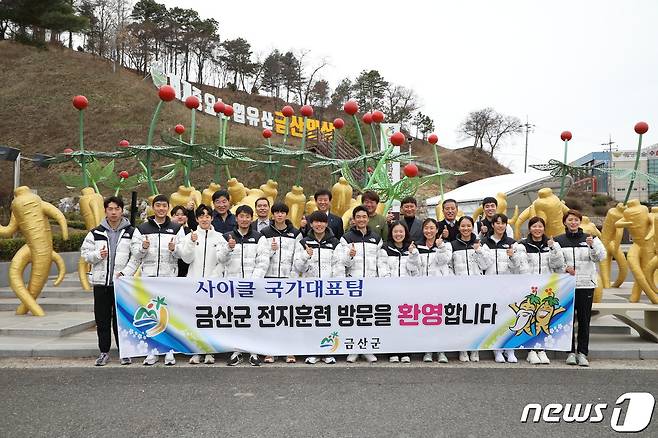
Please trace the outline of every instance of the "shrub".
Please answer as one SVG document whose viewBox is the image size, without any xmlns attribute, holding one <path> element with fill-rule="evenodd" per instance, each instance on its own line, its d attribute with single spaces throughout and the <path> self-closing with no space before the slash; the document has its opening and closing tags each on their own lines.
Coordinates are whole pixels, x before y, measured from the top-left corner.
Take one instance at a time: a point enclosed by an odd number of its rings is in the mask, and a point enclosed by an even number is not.
<svg viewBox="0 0 658 438">
<path fill-rule="evenodd" d="M 606 195 L 596 195 L 592 197 L 592 205 L 593 207 L 597 207 L 606 206 L 607 204 L 611 199 L 611 198 Z"/>
<path fill-rule="evenodd" d="M 64 252 L 79 251 L 87 232 L 75 232 L 73 233 L 69 233 L 69 240 L 63 240 L 61 234 L 53 234 L 53 250 L 59 253 Z M 0 239 L 0 261 L 10 261 L 18 250 L 26 243 L 25 239 L 21 237 L 18 238 Z"/>
</svg>

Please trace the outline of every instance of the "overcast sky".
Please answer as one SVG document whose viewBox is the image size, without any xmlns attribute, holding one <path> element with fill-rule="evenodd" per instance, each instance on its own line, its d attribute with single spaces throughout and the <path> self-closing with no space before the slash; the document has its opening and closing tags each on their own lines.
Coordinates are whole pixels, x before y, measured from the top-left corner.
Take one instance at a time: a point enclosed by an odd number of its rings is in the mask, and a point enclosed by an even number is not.
<svg viewBox="0 0 658 438">
<path fill-rule="evenodd" d="M 529 137 L 529 164 L 544 162 L 549 158 L 562 158 L 561 130 L 570 130 L 574 134 L 569 149 L 569 161 L 589 152 L 602 149 L 610 134 L 620 149 L 633 149 L 638 145 L 633 125 L 641 119 L 649 123 L 650 129 L 643 142 L 646 146 L 658 141 L 658 0 L 595 1 L 567 0 L 535 1 L 530 0 L 394 1 L 269 1 L 165 0 L 165 5 L 195 8 L 203 18 L 212 17 L 219 21 L 221 39 L 246 38 L 256 53 L 266 54 L 274 48 L 281 50 L 310 49 L 315 59 L 326 58 L 332 63 L 321 73 L 334 87 L 342 77 L 356 77 L 362 69 L 376 69 L 390 82 L 410 87 L 420 96 L 422 111 L 434 118 L 441 144 L 450 147 L 468 146 L 468 141 L 460 138 L 457 128 L 468 112 L 490 106 L 500 112 L 528 119 L 536 127 Z M 497 158 L 516 172 L 523 171 L 524 136 L 519 136 L 503 148 Z"/>
</svg>

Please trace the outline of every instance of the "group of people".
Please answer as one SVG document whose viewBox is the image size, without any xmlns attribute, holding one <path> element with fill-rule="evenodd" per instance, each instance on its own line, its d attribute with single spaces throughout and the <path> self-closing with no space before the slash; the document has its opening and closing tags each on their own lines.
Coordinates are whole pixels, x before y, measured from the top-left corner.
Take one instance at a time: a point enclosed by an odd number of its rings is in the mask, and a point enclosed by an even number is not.
<svg viewBox="0 0 658 438">
<path fill-rule="evenodd" d="M 482 202 L 484 217 L 476 221 L 468 216 L 458 217 L 458 202 L 447 198 L 442 204 L 444 220 L 418 219 L 416 198 L 408 197 L 402 200 L 399 221 L 390 213 L 385 217 L 376 212 L 380 197 L 370 190 L 362 194 L 362 204 L 353 209 L 351 223 L 344 229 L 342 219 L 330 212 L 332 194 L 327 190 L 319 190 L 313 195 L 318 210 L 303 218 L 298 230 L 288 218 L 289 208 L 279 201 L 271 205 L 268 198 L 260 198 L 255 202 L 256 218 L 251 206 L 241 205 L 232 214 L 229 193 L 221 189 L 212 196 L 213 206 L 188 204 L 170 209 L 168 197 L 157 195 L 152 202 L 154 215 L 134 229 L 122 215 L 124 205 L 121 198 L 111 197 L 105 200 L 106 217 L 98 227 L 89 232 L 81 248 L 82 257 L 92 265 L 91 281 L 94 286 L 94 305 L 100 354 L 95 363 L 100 366 L 108 363 L 112 329 L 118 343 L 113 281 L 121 275 L 132 276 L 141 266 L 142 276 L 171 277 L 176 276 L 250 278 L 331 277 L 382 277 L 567 273 L 576 277 L 575 314 L 577 329 L 566 362 L 572 365 L 588 366 L 589 328 L 594 289 L 597 281 L 596 263 L 605 258 L 605 248 L 598 238 L 585 234 L 580 226 L 582 214 L 570 209 L 564 216 L 565 233 L 559 236 L 546 236 L 544 219 L 537 217 L 530 218 L 528 236 L 517 242 L 512 237 L 507 215 L 496 213 L 497 199 L 487 196 Z M 527 360 L 533 365 L 551 363 L 545 351 L 529 350 Z M 495 351 L 495 362 L 517 362 L 514 350 Z M 461 362 L 479 361 L 478 351 L 461 351 L 458 356 Z M 305 357 L 305 363 L 336 363 L 333 356 Z M 406 354 L 390 354 L 389 362 L 410 363 L 410 355 Z M 230 354 L 227 365 L 232 366 L 242 363 L 242 351 Z M 144 360 L 144 365 L 154 365 L 159 358 L 154 350 Z M 249 363 L 253 366 L 261 366 L 261 357 L 249 352 Z M 166 365 L 175 365 L 174 351 L 169 351 L 163 360 Z M 436 352 L 437 362 L 449 362 L 445 352 Z M 434 352 L 425 352 L 422 361 L 433 362 Z M 208 353 L 202 360 L 207 364 L 214 364 L 214 356 Z M 199 365 L 202 357 L 193 354 L 188 362 Z M 367 362 L 378 361 L 374 354 L 363 354 Z M 275 356 L 264 356 L 264 363 L 275 362 Z M 359 355 L 347 355 L 347 362 L 355 362 Z M 297 362 L 294 355 L 285 357 L 287 363 Z M 130 358 L 121 358 L 121 364 L 131 364 Z"/>
</svg>

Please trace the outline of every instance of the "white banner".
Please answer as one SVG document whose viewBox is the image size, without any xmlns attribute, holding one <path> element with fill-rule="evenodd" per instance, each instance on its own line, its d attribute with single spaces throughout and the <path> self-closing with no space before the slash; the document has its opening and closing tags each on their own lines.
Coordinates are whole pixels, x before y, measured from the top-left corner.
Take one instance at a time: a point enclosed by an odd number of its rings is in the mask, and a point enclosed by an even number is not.
<svg viewBox="0 0 658 438">
<path fill-rule="evenodd" d="M 534 348 L 569 351 L 571 344 L 575 280 L 571 275 L 537 275 L 419 277 L 411 278 L 264 279 L 182 278 L 120 277 L 115 287 L 120 338 L 120 357 L 143 356 L 155 349 L 160 355 L 170 350 L 187 354 L 239 351 L 273 355 L 307 355 L 369 353 L 392 353 Z"/>
</svg>

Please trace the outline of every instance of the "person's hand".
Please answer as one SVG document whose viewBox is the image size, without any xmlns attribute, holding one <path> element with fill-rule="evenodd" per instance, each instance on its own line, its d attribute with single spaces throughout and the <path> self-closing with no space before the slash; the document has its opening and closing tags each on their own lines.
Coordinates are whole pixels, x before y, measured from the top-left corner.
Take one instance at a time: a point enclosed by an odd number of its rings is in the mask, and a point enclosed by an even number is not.
<svg viewBox="0 0 658 438">
<path fill-rule="evenodd" d="M 193 211 L 195 207 L 195 202 L 194 200 L 190 198 L 187 203 L 186 206 L 186 210 L 190 210 Z"/>
<path fill-rule="evenodd" d="M 412 254 L 416 252 L 417 250 L 417 249 L 414 242 L 412 241 L 409 246 L 409 253 Z"/>
<path fill-rule="evenodd" d="M 307 220 L 305 216 L 304 215 L 301 219 L 300 224 L 300 228 L 302 228 L 306 227 L 307 223 Z"/>
<path fill-rule="evenodd" d="M 574 267 L 572 266 L 567 266 L 565 270 L 568 273 L 573 276 L 575 276 L 575 272 L 576 272 Z"/>
<path fill-rule="evenodd" d="M 591 249 L 593 246 L 593 238 L 591 234 L 586 238 L 586 242 L 587 244 Z"/>
<path fill-rule="evenodd" d="M 473 248 L 476 252 L 477 251 L 481 248 L 480 242 L 478 241 L 477 241 L 473 244 Z"/>
<path fill-rule="evenodd" d="M 311 257 L 313 256 L 313 249 L 306 244 L 305 243 L 305 248 L 306 252 L 310 258 Z"/>
<path fill-rule="evenodd" d="M 142 244 L 142 248 L 146 250 L 147 249 L 150 247 L 150 243 L 148 239 L 148 235 L 145 235 Z"/>
<path fill-rule="evenodd" d="M 278 249 L 279 248 L 275 238 L 272 238 L 271 247 L 272 251 L 275 251 L 275 253 Z"/>
<path fill-rule="evenodd" d="M 354 258 L 356 254 L 356 250 L 354 242 L 353 244 L 352 242 L 351 247 L 349 253 L 350 257 Z"/>
<path fill-rule="evenodd" d="M 175 240 L 172 236 L 172 238 L 169 243 L 168 246 L 169 251 L 173 252 L 175 249 Z"/>
<path fill-rule="evenodd" d="M 547 243 L 549 247 L 549 248 L 553 248 L 554 244 L 554 241 L 552 236 L 548 239 Z"/>
<path fill-rule="evenodd" d="M 435 242 L 436 246 L 438 247 L 442 247 L 443 243 L 444 245 L 444 241 L 440 236 Z"/>
<path fill-rule="evenodd" d="M 507 252 L 506 250 L 507 256 L 511 258 L 514 254 L 514 249 L 510 247 L 511 248 L 507 248 Z"/>
<path fill-rule="evenodd" d="M 449 236 L 449 231 L 447 227 L 444 227 L 444 228 L 441 235 L 443 239 L 447 239 Z"/>
<path fill-rule="evenodd" d="M 196 232 L 194 230 L 191 234 L 191 238 L 192 242 L 197 242 L 198 238 L 198 236 Z"/>
<path fill-rule="evenodd" d="M 100 251 L 100 255 L 102 259 L 105 259 L 108 255 L 108 251 L 106 246 L 104 245 L 102 249 Z"/>
<path fill-rule="evenodd" d="M 125 275 L 121 272 L 117 272 L 115 275 L 116 280 L 117 279 Z"/>
<path fill-rule="evenodd" d="M 488 227 L 486 225 L 482 225 L 481 224 L 479 233 L 483 235 L 486 235 L 488 231 Z"/>
<path fill-rule="evenodd" d="M 228 245 L 231 250 L 233 250 L 235 248 L 236 244 L 236 242 L 232 235 L 231 235 L 228 241 Z"/>
<path fill-rule="evenodd" d="M 392 212 L 388 212 L 386 216 L 386 220 L 388 224 L 389 223 L 393 222 L 394 218 L 394 216 Z"/>
</svg>

